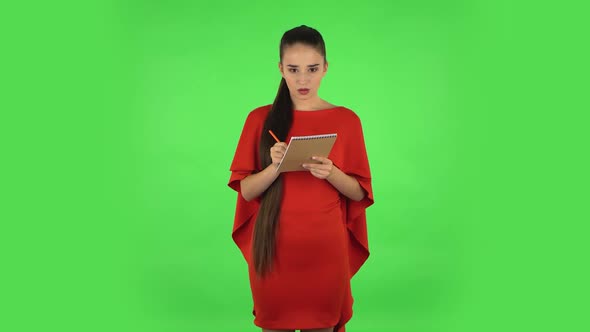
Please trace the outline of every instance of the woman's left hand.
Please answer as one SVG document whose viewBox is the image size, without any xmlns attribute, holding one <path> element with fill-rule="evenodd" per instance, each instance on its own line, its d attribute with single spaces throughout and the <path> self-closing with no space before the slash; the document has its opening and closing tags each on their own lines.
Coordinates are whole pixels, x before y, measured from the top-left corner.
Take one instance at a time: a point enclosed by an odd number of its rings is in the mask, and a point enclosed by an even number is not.
<svg viewBox="0 0 590 332">
<path fill-rule="evenodd" d="M 321 164 L 309 163 L 303 164 L 302 166 L 310 171 L 311 174 L 317 178 L 322 179 L 326 179 L 331 176 L 335 168 L 332 161 L 330 159 L 323 157 L 312 157 L 312 159 L 321 162 Z"/>
</svg>

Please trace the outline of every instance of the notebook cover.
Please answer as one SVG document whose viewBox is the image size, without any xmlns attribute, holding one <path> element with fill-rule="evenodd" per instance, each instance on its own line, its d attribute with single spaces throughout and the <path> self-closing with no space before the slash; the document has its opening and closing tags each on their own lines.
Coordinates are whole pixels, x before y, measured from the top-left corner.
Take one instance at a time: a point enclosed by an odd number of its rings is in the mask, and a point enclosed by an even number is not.
<svg viewBox="0 0 590 332">
<path fill-rule="evenodd" d="M 318 164 L 321 162 L 311 159 L 313 156 L 328 157 L 336 139 L 337 134 L 328 134 L 324 135 L 300 136 L 292 137 L 288 146 L 285 154 L 276 172 L 303 171 L 307 170 L 301 166 L 304 163 L 314 163 Z"/>
</svg>

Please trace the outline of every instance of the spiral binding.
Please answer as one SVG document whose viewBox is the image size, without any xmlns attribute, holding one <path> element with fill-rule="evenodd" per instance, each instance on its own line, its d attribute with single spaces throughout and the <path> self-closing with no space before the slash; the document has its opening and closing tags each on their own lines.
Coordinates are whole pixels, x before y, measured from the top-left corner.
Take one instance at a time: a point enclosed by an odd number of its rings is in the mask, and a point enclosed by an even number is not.
<svg viewBox="0 0 590 332">
<path fill-rule="evenodd" d="M 290 139 L 293 140 L 310 140 L 328 138 L 337 137 L 337 134 L 335 133 L 331 134 L 323 134 L 319 135 L 301 136 L 294 136 Z"/>
</svg>

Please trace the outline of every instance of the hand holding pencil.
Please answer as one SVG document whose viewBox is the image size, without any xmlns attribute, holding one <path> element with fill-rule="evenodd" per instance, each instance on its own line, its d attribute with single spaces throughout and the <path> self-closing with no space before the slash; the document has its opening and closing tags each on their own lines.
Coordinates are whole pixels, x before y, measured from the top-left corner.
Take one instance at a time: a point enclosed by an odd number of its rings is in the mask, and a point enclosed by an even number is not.
<svg viewBox="0 0 590 332">
<path fill-rule="evenodd" d="M 284 155 L 286 151 L 287 145 L 286 143 L 280 141 L 272 131 L 273 130 L 269 130 L 270 135 L 274 138 L 276 142 L 270 149 L 270 154 L 272 161 L 272 163 L 278 166 Z"/>
</svg>

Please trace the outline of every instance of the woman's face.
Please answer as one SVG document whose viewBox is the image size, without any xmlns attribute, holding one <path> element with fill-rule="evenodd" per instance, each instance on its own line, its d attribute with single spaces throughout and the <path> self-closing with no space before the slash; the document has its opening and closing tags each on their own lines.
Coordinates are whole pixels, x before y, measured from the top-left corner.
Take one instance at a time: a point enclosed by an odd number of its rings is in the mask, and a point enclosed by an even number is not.
<svg viewBox="0 0 590 332">
<path fill-rule="evenodd" d="M 327 70 L 327 63 L 324 62 L 324 57 L 314 48 L 310 46 L 298 43 L 286 48 L 283 53 L 282 62 L 279 63 L 279 68 L 281 72 L 282 76 L 285 80 L 290 92 L 291 98 L 295 101 L 304 101 L 317 98 L 321 81 Z"/>
</svg>

